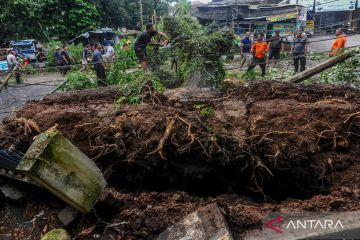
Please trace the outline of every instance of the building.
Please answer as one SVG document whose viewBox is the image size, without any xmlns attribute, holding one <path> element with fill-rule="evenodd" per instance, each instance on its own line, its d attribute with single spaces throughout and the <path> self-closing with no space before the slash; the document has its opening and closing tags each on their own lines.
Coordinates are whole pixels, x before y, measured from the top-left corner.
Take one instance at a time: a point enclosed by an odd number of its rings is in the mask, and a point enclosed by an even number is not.
<svg viewBox="0 0 360 240">
<path fill-rule="evenodd" d="M 319 31 L 333 32 L 338 28 L 349 28 L 346 30 L 354 30 L 358 31 L 359 22 L 358 20 L 360 17 L 360 7 L 356 0 L 335 0 L 331 1 L 327 0 L 287 0 L 283 3 L 290 4 L 300 4 L 306 7 L 308 12 L 307 16 L 307 20 L 314 25 L 314 28 Z"/>
<path fill-rule="evenodd" d="M 301 26 L 306 25 L 306 7 L 298 4 L 280 4 L 280 0 L 238 0 L 222 1 L 214 0 L 213 2 L 204 5 L 198 6 L 198 10 L 195 15 L 201 24 L 206 25 L 211 23 L 215 23 L 219 26 L 232 26 L 237 34 L 241 34 L 247 31 L 254 32 L 262 32 L 271 35 L 276 29 L 285 34 L 293 32 Z"/>
<path fill-rule="evenodd" d="M 101 43 L 104 47 L 108 46 L 112 43 L 117 43 L 119 42 L 119 38 L 113 30 L 114 29 L 106 28 L 102 28 L 92 31 L 86 32 L 69 41 L 70 45 L 72 43 L 79 44 L 81 43 L 85 45 L 88 44 Z"/>
</svg>

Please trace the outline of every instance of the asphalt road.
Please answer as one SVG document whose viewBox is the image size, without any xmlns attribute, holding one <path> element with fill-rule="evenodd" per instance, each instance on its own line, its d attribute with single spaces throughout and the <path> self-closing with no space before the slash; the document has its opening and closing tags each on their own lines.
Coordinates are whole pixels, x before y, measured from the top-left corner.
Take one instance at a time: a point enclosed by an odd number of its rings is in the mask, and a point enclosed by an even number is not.
<svg viewBox="0 0 360 240">
<path fill-rule="evenodd" d="M 25 77 L 24 82 L 18 85 L 14 83 L 13 78 L 11 81 L 9 86 L 7 90 L 3 90 L 0 94 L 0 124 L 5 117 L 14 116 L 19 109 L 28 101 L 34 100 L 38 100 L 42 98 L 46 95 L 50 93 L 53 89 L 65 80 L 60 74 L 56 73 L 46 73 L 32 77 Z"/>
<path fill-rule="evenodd" d="M 334 41 L 335 35 L 326 35 L 324 36 L 315 36 L 309 39 L 310 43 L 309 45 L 309 49 L 310 51 L 321 52 L 326 51 L 331 49 L 332 44 Z M 346 47 L 351 47 L 355 46 L 360 45 L 360 34 L 355 34 L 348 36 L 347 39 Z M 331 40 L 326 40 L 329 39 Z"/>
</svg>

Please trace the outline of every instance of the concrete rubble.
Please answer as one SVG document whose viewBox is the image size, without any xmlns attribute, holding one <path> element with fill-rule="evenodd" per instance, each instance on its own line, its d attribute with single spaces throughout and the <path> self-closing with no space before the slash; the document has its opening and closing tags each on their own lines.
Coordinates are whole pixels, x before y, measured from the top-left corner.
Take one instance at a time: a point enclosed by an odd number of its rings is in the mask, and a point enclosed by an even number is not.
<svg viewBox="0 0 360 240">
<path fill-rule="evenodd" d="M 5 184 L 1 186 L 0 187 L 0 191 L 5 198 L 12 202 L 17 203 L 22 203 L 24 199 L 24 197 L 21 191 L 13 185 L 9 184 Z"/>
<path fill-rule="evenodd" d="M 206 206 L 202 208 L 197 211 L 192 213 L 187 216 L 181 221 L 165 230 L 156 240 L 177 240 L 181 239 L 192 240 L 233 240 L 232 233 L 231 233 L 225 218 L 221 210 L 215 202 Z"/>
<path fill-rule="evenodd" d="M 72 223 L 76 220 L 79 215 L 79 212 L 75 209 L 68 205 L 63 210 L 58 213 L 58 218 L 63 225 L 66 226 L 70 225 Z"/>
</svg>

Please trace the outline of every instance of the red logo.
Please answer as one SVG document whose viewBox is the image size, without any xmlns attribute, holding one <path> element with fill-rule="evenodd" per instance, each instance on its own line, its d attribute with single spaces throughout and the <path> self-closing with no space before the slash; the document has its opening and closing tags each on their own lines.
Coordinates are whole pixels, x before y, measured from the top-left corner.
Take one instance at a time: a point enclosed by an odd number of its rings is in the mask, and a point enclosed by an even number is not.
<svg viewBox="0 0 360 240">
<path fill-rule="evenodd" d="M 284 232 L 280 229 L 284 218 L 283 216 L 279 216 L 279 217 L 272 219 L 271 219 L 264 224 L 264 227 L 268 228 L 274 231 L 279 234 L 284 234 Z"/>
</svg>

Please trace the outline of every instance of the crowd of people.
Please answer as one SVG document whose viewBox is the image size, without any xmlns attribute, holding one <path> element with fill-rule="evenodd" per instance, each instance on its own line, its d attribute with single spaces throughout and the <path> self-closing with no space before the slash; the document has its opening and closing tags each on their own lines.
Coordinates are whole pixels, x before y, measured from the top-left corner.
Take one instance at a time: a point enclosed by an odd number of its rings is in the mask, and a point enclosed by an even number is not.
<svg viewBox="0 0 360 240">
<path fill-rule="evenodd" d="M 116 51 L 115 53 L 114 43 L 110 43 L 110 45 L 106 47 L 102 46 L 102 44 L 99 43 L 87 44 L 84 48 L 81 54 L 81 62 L 83 66 L 82 70 L 88 69 L 89 65 L 93 65 L 97 75 L 99 85 L 104 86 L 106 78 L 105 69 L 105 64 L 106 62 L 110 63 L 114 61 L 116 57 Z M 60 48 L 62 47 L 57 46 L 54 56 L 58 67 L 59 67 L 60 71 L 63 76 L 66 76 L 67 72 L 71 69 L 71 65 L 75 63 L 74 59 L 70 55 L 67 47 Z"/>
<path fill-rule="evenodd" d="M 82 64 L 84 69 L 88 68 L 89 65 L 93 65 L 98 79 L 99 86 L 103 86 L 106 85 L 106 78 L 105 63 L 112 63 L 116 58 L 116 52 L 114 48 L 114 43 L 112 43 L 108 46 L 104 47 L 101 43 L 96 43 L 89 45 L 91 44 L 85 46 L 82 52 L 81 59 Z M 148 24 L 145 31 L 139 35 L 134 44 L 134 50 L 140 64 L 146 73 L 148 69 L 147 46 L 165 46 L 168 42 L 168 37 L 164 33 L 156 31 L 153 24 Z M 55 58 L 57 65 L 59 68 L 61 73 L 65 76 L 70 69 L 70 66 L 75 62 L 69 55 L 67 47 L 62 48 L 60 47 L 56 47 Z M 166 41 L 155 43 L 151 40 L 158 35 L 164 37 Z M 127 42 L 122 46 L 124 50 L 129 50 L 128 42 Z"/>
<path fill-rule="evenodd" d="M 273 36 L 269 39 L 265 40 L 265 36 L 262 32 L 252 37 L 250 32 L 247 32 L 240 42 L 240 49 L 241 57 L 240 68 L 247 67 L 247 73 L 257 66 L 260 67 L 262 76 L 266 75 L 266 66 L 274 61 L 275 66 L 281 58 L 285 49 L 284 45 L 289 42 L 286 36 L 281 36 L 279 31 L 275 31 Z M 106 77 L 105 64 L 113 62 L 116 58 L 116 53 L 113 42 L 108 47 L 104 47 L 99 43 L 86 45 L 83 50 L 81 57 L 81 61 L 83 65 L 83 70 L 92 65 L 96 72 L 99 85 L 104 86 L 106 82 Z M 152 24 L 148 24 L 145 31 L 139 35 L 134 44 L 133 48 L 141 66 L 146 73 L 148 69 L 147 46 L 164 46 L 168 44 L 168 38 L 166 34 L 156 31 Z M 291 51 L 295 73 L 301 72 L 306 69 L 308 46 L 309 42 L 306 34 L 303 30 L 299 30 L 292 36 L 290 52 Z M 71 65 L 75 63 L 68 51 L 67 47 L 57 47 L 54 56 L 61 73 L 65 76 L 70 69 Z M 9 68 L 9 72 L 15 72 L 16 82 L 20 83 L 20 74 L 18 70 L 22 63 L 18 59 L 14 50 L 9 49 L 7 57 Z M 331 47 L 330 55 L 333 56 L 346 46 L 346 36 L 340 28 L 335 31 L 336 38 Z M 45 55 L 41 49 L 37 49 L 36 58 L 38 62 L 44 63 Z M 166 39 L 164 41 L 153 42 L 152 38 L 158 35 Z"/>
<path fill-rule="evenodd" d="M 273 60 L 275 65 L 281 58 L 281 53 L 284 52 L 284 48 L 286 37 L 281 36 L 279 31 L 275 31 L 275 34 L 268 40 L 264 40 L 264 34 L 260 33 L 251 38 L 251 33 L 247 32 L 240 42 L 240 52 L 242 57 L 240 65 L 240 69 L 247 65 L 248 67 L 247 73 L 259 65 L 263 77 L 266 73 L 266 66 Z M 291 47 L 290 51 L 292 55 L 294 68 L 295 73 L 301 72 L 306 69 L 306 65 L 308 49 L 308 38 L 306 34 L 303 30 L 297 30 L 293 37 L 293 39 L 290 43 Z M 342 49 L 346 47 L 346 36 L 340 28 L 335 31 L 336 38 L 331 47 L 330 55 L 334 56 Z"/>
</svg>

